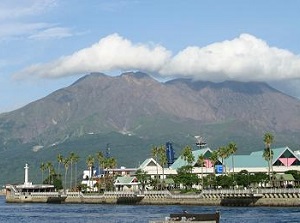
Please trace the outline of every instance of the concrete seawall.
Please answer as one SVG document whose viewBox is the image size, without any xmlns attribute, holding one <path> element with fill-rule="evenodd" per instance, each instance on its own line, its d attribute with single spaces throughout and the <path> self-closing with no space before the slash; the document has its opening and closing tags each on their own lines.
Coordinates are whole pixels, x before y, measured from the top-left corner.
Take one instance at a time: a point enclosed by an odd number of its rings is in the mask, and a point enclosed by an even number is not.
<svg viewBox="0 0 300 223">
<path fill-rule="evenodd" d="M 297 191 L 255 191 L 247 194 L 245 191 L 235 191 L 229 190 L 219 191 L 213 191 L 211 190 L 203 192 L 200 194 L 174 194 L 169 191 L 157 191 L 133 192 L 106 192 L 103 194 L 85 194 L 78 192 L 71 192 L 64 195 L 58 194 L 58 198 L 63 198 L 60 203 L 78 203 L 83 204 L 87 203 L 102 204 L 125 204 L 148 205 L 191 205 L 214 206 L 300 206 L 300 191 L 296 190 Z M 24 202 L 29 203 L 38 203 L 55 202 L 57 197 L 53 196 L 50 197 L 42 193 L 32 193 L 30 196 L 22 197 L 22 195 L 16 196 L 7 196 L 5 201 L 9 202 L 20 203 Z"/>
<path fill-rule="evenodd" d="M 182 195 L 180 194 L 175 195 L 170 193 L 169 191 L 151 191 L 140 194 L 131 193 L 113 192 L 108 192 L 103 195 L 85 195 L 81 194 L 80 197 L 76 196 L 68 196 L 64 203 L 87 203 L 110 204 L 126 204 L 149 205 L 191 205 L 214 206 L 288 206 L 300 206 L 300 198 L 299 194 L 294 193 L 288 194 L 283 194 L 279 193 L 275 194 L 271 194 L 267 193 L 263 194 L 254 194 L 245 196 L 237 195 L 229 195 L 224 193 L 207 195 L 199 194 Z"/>
</svg>

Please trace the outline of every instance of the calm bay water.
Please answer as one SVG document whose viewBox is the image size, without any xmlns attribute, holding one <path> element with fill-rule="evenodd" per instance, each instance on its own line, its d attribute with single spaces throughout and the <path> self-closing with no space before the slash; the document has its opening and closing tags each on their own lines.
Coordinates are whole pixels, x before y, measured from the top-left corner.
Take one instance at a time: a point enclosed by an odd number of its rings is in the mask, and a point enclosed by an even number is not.
<svg viewBox="0 0 300 223">
<path fill-rule="evenodd" d="M 16 223 L 59 223 L 93 223 L 106 222 L 110 223 L 125 222 L 135 222 L 148 223 L 149 220 L 162 219 L 172 213 L 182 212 L 184 209 L 191 213 L 214 212 L 218 209 L 221 213 L 221 223 L 241 223 L 245 222 L 250 223 L 269 223 L 300 222 L 300 208 L 264 207 L 253 207 L 249 208 L 245 207 L 225 207 L 191 206 L 183 206 L 175 205 L 169 206 L 155 205 L 151 206 L 147 205 L 112 205 L 90 204 L 7 204 L 4 197 L 0 195 L 0 222 Z"/>
</svg>

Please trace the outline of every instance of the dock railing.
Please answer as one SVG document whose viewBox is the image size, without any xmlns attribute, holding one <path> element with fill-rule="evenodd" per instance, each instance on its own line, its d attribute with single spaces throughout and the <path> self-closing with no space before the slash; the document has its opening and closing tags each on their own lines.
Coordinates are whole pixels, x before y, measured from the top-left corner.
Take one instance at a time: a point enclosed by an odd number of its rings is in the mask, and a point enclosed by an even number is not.
<svg viewBox="0 0 300 223">
<path fill-rule="evenodd" d="M 243 195 L 262 194 L 300 194 L 300 188 L 255 188 L 251 189 L 229 189 L 203 190 L 202 193 L 204 195 L 220 195 L 224 194 L 231 195 L 229 194 L 236 195 Z"/>
</svg>

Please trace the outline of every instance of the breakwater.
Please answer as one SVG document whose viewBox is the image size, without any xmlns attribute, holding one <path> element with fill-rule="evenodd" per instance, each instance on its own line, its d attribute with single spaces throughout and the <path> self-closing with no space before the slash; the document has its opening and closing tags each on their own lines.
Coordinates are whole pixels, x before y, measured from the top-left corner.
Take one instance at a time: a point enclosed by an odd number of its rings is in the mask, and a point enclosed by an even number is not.
<svg viewBox="0 0 300 223">
<path fill-rule="evenodd" d="M 66 203 L 102 203 L 115 204 L 122 203 L 146 205 L 158 205 L 162 204 L 167 205 L 201 205 L 205 206 L 209 205 L 218 206 L 300 206 L 300 189 L 257 189 L 255 190 L 205 190 L 198 194 L 175 194 L 169 191 L 156 191 L 132 192 L 106 192 L 102 195 L 88 194 L 75 193 L 71 196 L 67 196 Z"/>
<path fill-rule="evenodd" d="M 201 205 L 205 206 L 209 205 L 218 206 L 300 206 L 300 189 L 257 189 L 255 190 L 205 190 L 198 194 L 177 194 L 166 190 L 162 191 L 148 191 L 132 192 L 118 191 L 106 192 L 102 194 L 74 192 L 69 192 L 65 194 L 55 193 L 50 194 L 44 193 L 32 193 L 29 195 L 24 196 L 19 194 L 18 196 L 14 195 L 6 196 L 6 202 L 38 202 L 42 203 L 59 201 L 61 203 L 76 203 L 115 204 L 128 204 L 151 205 Z"/>
</svg>

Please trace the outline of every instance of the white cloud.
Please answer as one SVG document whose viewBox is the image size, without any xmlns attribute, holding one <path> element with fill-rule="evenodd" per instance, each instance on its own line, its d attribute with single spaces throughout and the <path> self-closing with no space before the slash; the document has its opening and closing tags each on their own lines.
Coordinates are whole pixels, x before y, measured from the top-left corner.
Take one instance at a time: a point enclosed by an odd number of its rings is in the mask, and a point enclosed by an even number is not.
<svg viewBox="0 0 300 223">
<path fill-rule="evenodd" d="M 271 81 L 285 79 L 295 79 L 300 78 L 300 57 L 286 50 L 270 46 L 264 41 L 248 34 L 243 34 L 232 40 L 228 40 L 212 44 L 201 48 L 194 46 L 184 49 L 174 56 L 165 48 L 161 46 L 150 46 L 146 44 L 135 44 L 117 34 L 113 34 L 101 39 L 98 43 L 52 62 L 44 64 L 37 64 L 26 68 L 15 75 L 17 77 L 31 76 L 40 77 L 59 77 L 70 75 L 81 74 L 96 71 L 102 72 L 120 70 L 139 70 L 159 74 L 164 77 L 175 77 L 186 76 L 196 79 L 216 81 L 221 81 L 230 79 L 235 80 L 247 81 L 251 80 L 256 81 Z"/>
<path fill-rule="evenodd" d="M 118 0 L 116 1 L 99 1 L 98 4 L 99 9 L 103 11 L 112 12 L 116 12 L 118 11 L 127 9 L 131 6 L 139 3 L 139 1 L 129 0 Z"/>
<path fill-rule="evenodd" d="M 46 22 L 32 22 L 32 20 L 35 20 L 37 16 L 42 15 L 49 11 L 57 5 L 57 0 L 30 0 L 26 1 L 20 0 L 4 0 L 0 2 L 0 40 L 14 39 L 23 38 L 35 39 L 36 40 L 58 39 L 67 37 L 72 36 L 71 30 L 69 28 L 61 27 L 59 25 Z"/>
<path fill-rule="evenodd" d="M 159 46 L 152 46 L 144 44 L 133 44 L 128 40 L 123 38 L 117 34 L 112 34 L 102 39 L 97 43 L 87 48 L 81 50 L 69 56 L 63 57 L 55 61 L 45 64 L 39 64 L 33 65 L 16 74 L 15 77 L 33 76 L 42 77 L 59 77 L 69 75 L 80 74 L 95 71 L 129 70 L 130 69 L 142 70 L 151 72 L 155 72 L 161 69 L 170 57 L 170 52 L 163 47 Z"/>
<path fill-rule="evenodd" d="M 260 81 L 300 78 L 300 57 L 286 50 L 268 46 L 266 42 L 251 35 L 247 34 L 242 34 L 239 37 L 229 41 L 228 40 L 221 42 L 212 44 L 202 48 L 198 47 L 189 47 L 183 50 L 173 57 L 169 64 L 168 64 L 161 70 L 161 74 L 174 76 L 179 75 L 183 75 L 203 80 L 221 81 L 230 79 L 247 81 L 251 80 Z"/>
<path fill-rule="evenodd" d="M 40 40 L 53 39 L 59 39 L 69 37 L 73 35 L 70 29 L 69 28 L 57 27 L 50 27 L 52 28 L 45 29 L 39 32 L 34 33 L 34 34 L 28 37 L 31 39 L 36 39 Z"/>
<path fill-rule="evenodd" d="M 27 1 L 21 0 L 2 0 L 0 3 L 0 22 L 3 20 L 11 20 L 18 19 L 24 17 L 38 15 L 46 11 L 55 6 L 57 5 L 56 0 L 25 0 Z"/>
<path fill-rule="evenodd" d="M 0 38 L 4 39 L 9 38 L 16 38 L 21 36 L 25 36 L 32 35 L 38 31 L 39 30 L 48 29 L 50 25 L 45 23 L 10 23 L 6 24 L 0 24 Z"/>
</svg>

